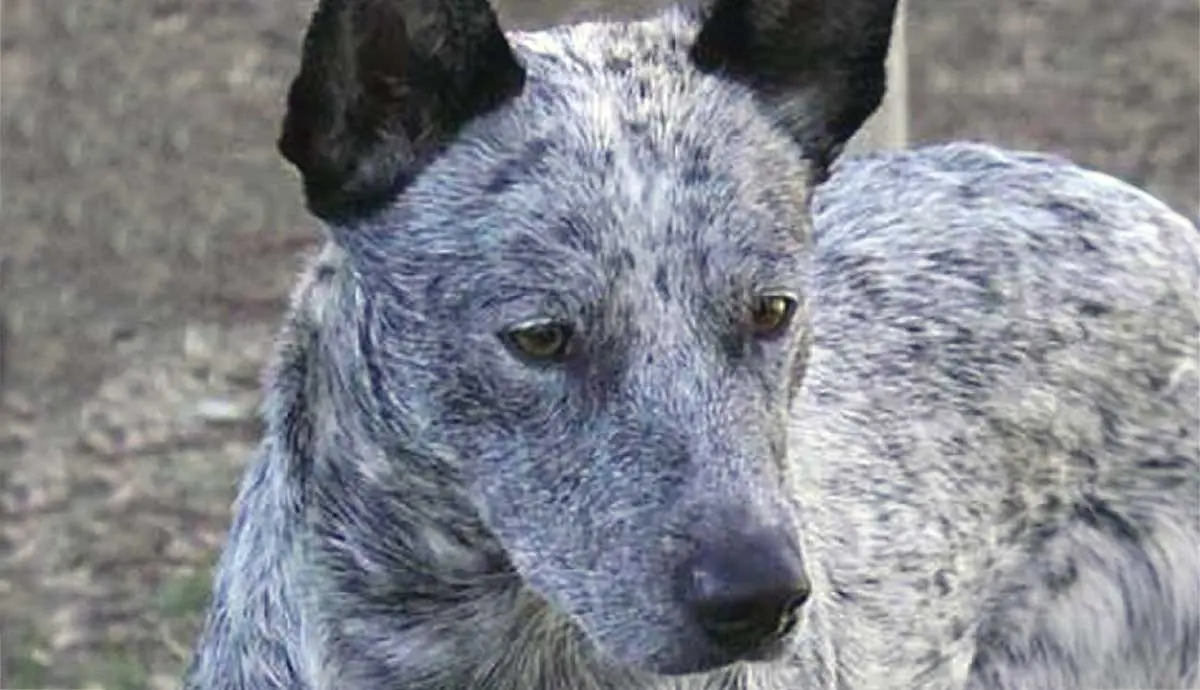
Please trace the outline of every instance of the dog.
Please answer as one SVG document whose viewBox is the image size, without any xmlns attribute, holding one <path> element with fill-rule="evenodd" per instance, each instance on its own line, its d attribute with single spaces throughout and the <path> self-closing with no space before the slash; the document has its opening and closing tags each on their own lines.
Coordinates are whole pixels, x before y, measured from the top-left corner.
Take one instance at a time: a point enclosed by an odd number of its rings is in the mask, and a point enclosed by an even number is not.
<svg viewBox="0 0 1200 690">
<path fill-rule="evenodd" d="M 894 690 L 1061 690 L 1198 687 L 1200 635 L 1200 235 L 1187 221 L 1138 189 L 1060 159 L 964 142 L 841 160 L 840 151 L 882 98 L 894 0 L 725 0 L 629 22 L 595 22 L 506 36 L 486 0 L 321 0 L 305 38 L 301 68 L 290 89 L 279 149 L 301 174 L 308 208 L 326 225 L 329 240 L 297 286 L 268 377 L 264 441 L 240 488 L 228 543 L 217 566 L 211 607 L 185 678 L 186 690 Z"/>
</svg>

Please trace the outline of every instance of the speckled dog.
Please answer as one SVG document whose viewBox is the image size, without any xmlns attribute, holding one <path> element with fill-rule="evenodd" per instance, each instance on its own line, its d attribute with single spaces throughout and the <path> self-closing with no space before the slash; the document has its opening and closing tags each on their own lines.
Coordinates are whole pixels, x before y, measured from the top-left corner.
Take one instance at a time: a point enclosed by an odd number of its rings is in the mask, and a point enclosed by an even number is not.
<svg viewBox="0 0 1200 690">
<path fill-rule="evenodd" d="M 1200 385 L 1200 235 L 1189 222 L 1129 186 L 1060 161 L 964 143 L 834 163 L 841 146 L 880 102 L 894 2 L 887 0 L 720 0 L 696 15 L 678 9 L 640 23 L 589 24 L 505 37 L 485 0 L 322 0 L 311 25 L 279 145 L 303 177 L 310 209 L 328 225 L 330 241 L 297 290 L 270 378 L 263 447 L 242 488 L 228 545 L 217 571 L 213 605 L 186 680 L 188 690 L 1059 690 L 1196 687 L 1200 625 Z"/>
</svg>

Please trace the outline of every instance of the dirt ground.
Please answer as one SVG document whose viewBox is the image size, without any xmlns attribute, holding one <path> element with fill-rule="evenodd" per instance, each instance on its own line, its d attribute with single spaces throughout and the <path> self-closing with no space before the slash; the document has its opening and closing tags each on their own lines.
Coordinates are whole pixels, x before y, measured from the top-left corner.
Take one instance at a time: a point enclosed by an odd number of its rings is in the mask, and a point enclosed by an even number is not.
<svg viewBox="0 0 1200 690">
<path fill-rule="evenodd" d="M 224 533 L 236 482 L 256 437 L 259 372 L 300 256 L 317 239 L 316 225 L 302 212 L 298 180 L 273 151 L 282 94 L 295 66 L 299 37 L 311 3 L 274 0 L 3 0 L 0 33 L 0 688 L 83 687 L 128 690 L 174 688 L 208 590 L 208 569 Z M 1058 151 L 1150 189 L 1190 217 L 1200 209 L 1200 7 L 1195 0 L 911 0 L 912 134 L 917 141 L 963 137 Z"/>
</svg>

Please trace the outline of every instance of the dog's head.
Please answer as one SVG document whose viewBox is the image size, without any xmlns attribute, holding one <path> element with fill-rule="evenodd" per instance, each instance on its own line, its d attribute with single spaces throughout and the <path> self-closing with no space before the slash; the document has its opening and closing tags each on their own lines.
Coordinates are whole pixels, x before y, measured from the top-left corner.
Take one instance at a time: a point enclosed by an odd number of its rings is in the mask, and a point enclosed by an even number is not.
<svg viewBox="0 0 1200 690">
<path fill-rule="evenodd" d="M 659 674 L 700 672 L 746 658 L 769 658 L 781 649 L 807 594 L 807 579 L 784 480 L 786 411 L 803 374 L 808 334 L 805 315 L 810 193 L 842 146 L 880 102 L 895 0 L 721 0 L 697 15 L 677 10 L 640 23 L 587 24 L 506 38 L 486 0 L 322 0 L 306 38 L 302 67 L 290 93 L 280 150 L 301 171 L 310 209 L 329 225 L 371 307 L 373 358 L 365 387 L 407 433 L 449 449 L 479 518 L 529 586 L 565 615 L 613 662 Z"/>
</svg>

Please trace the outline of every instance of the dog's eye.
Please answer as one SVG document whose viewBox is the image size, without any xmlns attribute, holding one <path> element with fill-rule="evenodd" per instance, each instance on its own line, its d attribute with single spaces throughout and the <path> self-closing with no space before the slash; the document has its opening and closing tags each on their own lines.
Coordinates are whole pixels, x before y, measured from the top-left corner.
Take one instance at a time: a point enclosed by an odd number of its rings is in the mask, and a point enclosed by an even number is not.
<svg viewBox="0 0 1200 690">
<path fill-rule="evenodd" d="M 527 324 L 523 324 L 510 329 L 502 334 L 502 338 L 511 350 L 524 359 L 536 362 L 561 362 L 567 355 L 573 334 L 573 330 L 570 325 L 556 322 L 534 322 Z"/>
<path fill-rule="evenodd" d="M 787 295 L 774 294 L 776 295 L 762 295 L 753 299 L 750 305 L 750 315 L 749 324 L 753 337 L 767 339 L 778 335 L 789 327 L 797 308 L 797 300 Z"/>
</svg>

